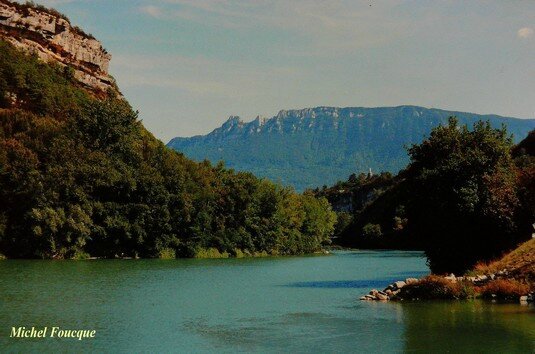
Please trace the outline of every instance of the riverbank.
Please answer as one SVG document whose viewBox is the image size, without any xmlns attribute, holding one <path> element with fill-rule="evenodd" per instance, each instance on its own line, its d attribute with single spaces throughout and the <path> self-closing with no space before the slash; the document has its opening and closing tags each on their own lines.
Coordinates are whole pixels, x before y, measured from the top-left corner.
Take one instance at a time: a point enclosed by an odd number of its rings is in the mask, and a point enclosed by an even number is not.
<svg viewBox="0 0 535 354">
<path fill-rule="evenodd" d="M 449 300 L 478 298 L 505 301 L 526 303 L 535 301 L 535 239 L 523 243 L 513 250 L 505 254 L 502 258 L 490 263 L 476 265 L 473 270 L 462 276 L 451 274 L 447 276 L 430 275 L 420 279 L 410 278 L 392 283 L 381 291 L 374 289 L 360 298 L 361 300 L 380 301 L 426 300 L 437 299 Z"/>
<path fill-rule="evenodd" d="M 280 257 L 311 256 L 331 255 L 331 249 L 321 249 L 312 253 L 298 254 L 279 254 L 274 252 L 270 253 L 265 251 L 259 252 L 251 252 L 247 250 L 235 249 L 232 253 L 228 252 L 221 252 L 216 248 L 201 248 L 194 253 L 191 257 L 177 257 L 174 251 L 175 250 L 167 249 L 159 253 L 159 257 L 150 258 L 140 257 L 136 255 L 132 256 L 117 255 L 108 258 L 102 257 L 93 257 L 88 254 L 79 254 L 75 257 L 67 259 L 61 258 L 52 258 L 47 260 L 68 260 L 72 261 L 99 260 L 111 259 L 122 260 L 157 259 L 226 259 L 257 258 Z M 0 253 L 0 260 L 7 260 L 9 259 Z M 21 258 L 13 258 L 17 260 Z"/>
<path fill-rule="evenodd" d="M 513 302 L 527 303 L 535 301 L 535 293 L 533 287 L 529 285 L 508 277 L 508 273 L 505 269 L 497 274 L 493 274 L 469 277 L 457 277 L 454 275 L 444 276 L 430 275 L 421 279 L 411 278 L 394 282 L 381 291 L 375 289 L 371 290 L 368 294 L 361 297 L 360 300 L 371 301 L 401 301 L 408 300 L 412 301 L 419 300 L 454 300 L 473 299 L 477 298 Z"/>
</svg>

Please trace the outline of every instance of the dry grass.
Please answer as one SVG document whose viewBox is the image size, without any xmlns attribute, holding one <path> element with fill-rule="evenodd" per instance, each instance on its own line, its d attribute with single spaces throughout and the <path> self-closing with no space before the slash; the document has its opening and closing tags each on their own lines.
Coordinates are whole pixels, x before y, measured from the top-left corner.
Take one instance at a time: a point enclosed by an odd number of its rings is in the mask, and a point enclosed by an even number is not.
<svg viewBox="0 0 535 354">
<path fill-rule="evenodd" d="M 527 285 L 518 281 L 510 279 L 497 279 L 485 285 L 478 289 L 478 291 L 482 297 L 486 298 L 490 298 L 495 297 L 499 299 L 506 300 L 518 300 L 519 297 L 528 294 L 531 288 Z"/>
<path fill-rule="evenodd" d="M 501 270 L 506 269 L 508 270 L 510 277 L 529 284 L 535 284 L 535 238 L 521 244 L 517 248 L 506 254 L 502 258 L 487 264 L 477 264 L 474 270 L 476 274 L 485 274 L 496 273 Z"/>
<path fill-rule="evenodd" d="M 418 281 L 418 283 L 407 285 L 401 289 L 401 291 L 397 296 L 398 299 L 405 299 L 410 300 L 417 299 L 421 300 L 440 299 L 466 299 L 474 296 L 474 290 L 472 284 L 468 282 L 453 282 L 440 276 L 430 275 Z"/>
</svg>

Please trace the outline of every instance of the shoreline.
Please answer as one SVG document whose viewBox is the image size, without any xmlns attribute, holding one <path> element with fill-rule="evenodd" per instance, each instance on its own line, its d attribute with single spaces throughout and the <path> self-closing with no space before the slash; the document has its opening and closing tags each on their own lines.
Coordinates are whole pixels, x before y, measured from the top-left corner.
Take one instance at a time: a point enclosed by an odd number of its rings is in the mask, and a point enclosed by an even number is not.
<svg viewBox="0 0 535 354">
<path fill-rule="evenodd" d="M 383 290 L 372 289 L 369 293 L 360 297 L 360 301 L 415 301 L 438 300 L 460 300 L 477 299 L 490 300 L 494 302 L 518 303 L 526 305 L 535 302 L 535 284 L 521 282 L 510 276 L 508 271 L 505 269 L 495 273 L 472 276 L 461 276 L 457 277 L 453 274 L 445 276 L 429 275 L 423 278 L 409 278 L 391 283 Z"/>
<path fill-rule="evenodd" d="M 0 261 L 20 260 L 57 261 L 84 261 L 107 260 L 182 260 L 195 259 L 199 260 L 216 259 L 244 259 L 267 258 L 292 257 L 302 257 L 325 256 L 332 255 L 332 249 L 321 249 L 321 250 L 309 253 L 297 254 L 271 254 L 264 251 L 251 253 L 249 252 L 241 252 L 240 255 L 232 255 L 226 252 L 220 253 L 204 253 L 191 257 L 154 257 L 120 256 L 116 255 L 115 257 L 96 257 L 72 258 L 9 258 L 1 254 L 0 255 Z"/>
</svg>

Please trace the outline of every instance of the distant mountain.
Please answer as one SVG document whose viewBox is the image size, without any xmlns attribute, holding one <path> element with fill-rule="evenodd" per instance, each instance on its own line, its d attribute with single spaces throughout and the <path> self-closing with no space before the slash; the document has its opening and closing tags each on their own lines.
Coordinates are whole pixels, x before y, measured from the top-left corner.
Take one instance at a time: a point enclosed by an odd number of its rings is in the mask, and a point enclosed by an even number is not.
<svg viewBox="0 0 535 354">
<path fill-rule="evenodd" d="M 297 190 L 331 184 L 346 177 L 352 173 L 367 172 L 370 168 L 374 171 L 389 171 L 395 173 L 407 165 L 408 159 L 405 146 L 420 142 L 435 126 L 446 123 L 449 116 L 457 116 L 461 124 L 471 125 L 478 120 L 488 120 L 496 128 L 505 123 L 517 142 L 526 137 L 535 126 L 535 119 L 523 119 L 450 111 L 413 106 L 366 108 L 348 108 L 321 107 L 298 110 L 283 110 L 271 119 L 258 118 L 246 124 L 237 117 L 230 117 L 221 127 L 206 135 L 187 138 L 174 138 L 168 143 L 169 147 L 182 152 L 188 157 L 198 160 L 206 159 L 215 163 L 223 160 L 228 168 L 250 171 L 257 175 L 294 186 Z"/>
</svg>

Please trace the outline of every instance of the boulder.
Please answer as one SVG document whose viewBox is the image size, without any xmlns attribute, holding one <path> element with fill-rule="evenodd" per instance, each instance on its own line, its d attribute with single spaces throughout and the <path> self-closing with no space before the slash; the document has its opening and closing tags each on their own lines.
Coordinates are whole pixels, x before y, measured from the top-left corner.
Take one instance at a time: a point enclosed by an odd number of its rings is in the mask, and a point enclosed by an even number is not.
<svg viewBox="0 0 535 354">
<path fill-rule="evenodd" d="M 387 286 L 384 290 L 384 291 L 389 290 L 395 290 L 395 285 L 393 284 L 391 284 Z"/>
<path fill-rule="evenodd" d="M 393 284 L 395 288 L 395 290 L 400 289 L 401 289 L 407 284 L 403 281 L 398 281 Z"/>
<path fill-rule="evenodd" d="M 381 292 L 378 292 L 376 296 L 376 299 L 381 301 L 385 301 L 389 300 L 389 297 L 385 294 Z"/>
<path fill-rule="evenodd" d="M 457 280 L 456 276 L 452 273 L 449 275 L 444 277 L 444 279 L 448 280 L 452 282 L 456 282 Z"/>
<path fill-rule="evenodd" d="M 407 278 L 405 281 L 406 285 L 414 284 L 419 282 L 420 281 L 416 278 Z"/>
</svg>

